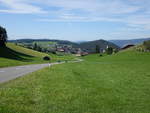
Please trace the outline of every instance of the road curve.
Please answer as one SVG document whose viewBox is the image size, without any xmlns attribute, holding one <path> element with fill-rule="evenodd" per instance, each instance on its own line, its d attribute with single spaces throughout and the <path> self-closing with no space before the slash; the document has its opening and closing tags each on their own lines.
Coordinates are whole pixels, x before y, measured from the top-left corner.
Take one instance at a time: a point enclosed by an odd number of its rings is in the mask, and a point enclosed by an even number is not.
<svg viewBox="0 0 150 113">
<path fill-rule="evenodd" d="M 63 61 L 65 62 L 59 62 L 48 64 L 50 63 L 44 64 L 35 64 L 22 66 L 8 67 L 4 68 L 0 68 L 0 83 L 2 83 L 16 78 L 30 73 L 36 71 L 45 67 L 51 66 L 57 64 L 67 63 L 68 62 Z M 84 61 L 80 59 L 75 59 L 75 61 L 69 61 L 68 63 L 74 63 Z"/>
<path fill-rule="evenodd" d="M 59 64 L 57 63 L 53 63 L 49 64 L 35 64 L 31 65 L 19 66 L 14 67 L 0 68 L 0 83 L 8 81 L 16 78 L 27 74 L 38 70 L 43 68 L 46 67 L 56 64 Z"/>
</svg>

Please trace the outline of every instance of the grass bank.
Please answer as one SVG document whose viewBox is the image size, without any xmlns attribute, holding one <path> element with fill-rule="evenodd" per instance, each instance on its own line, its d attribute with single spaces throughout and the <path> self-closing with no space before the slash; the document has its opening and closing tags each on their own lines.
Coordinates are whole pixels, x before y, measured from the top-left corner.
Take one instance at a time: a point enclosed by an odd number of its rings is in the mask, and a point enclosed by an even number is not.
<svg viewBox="0 0 150 113">
<path fill-rule="evenodd" d="M 52 60 L 51 61 L 51 62 L 55 62 L 59 60 L 63 61 L 64 60 L 70 60 L 74 59 L 74 56 L 71 55 L 59 56 L 56 55 L 43 53 L 29 49 L 22 47 L 16 45 L 12 43 L 8 43 L 7 45 L 8 46 L 4 48 L 0 48 L 0 67 L 6 67 L 10 66 L 25 65 L 32 64 L 47 63 L 47 61 L 44 61 L 43 58 L 45 56 L 50 56 Z"/>
</svg>

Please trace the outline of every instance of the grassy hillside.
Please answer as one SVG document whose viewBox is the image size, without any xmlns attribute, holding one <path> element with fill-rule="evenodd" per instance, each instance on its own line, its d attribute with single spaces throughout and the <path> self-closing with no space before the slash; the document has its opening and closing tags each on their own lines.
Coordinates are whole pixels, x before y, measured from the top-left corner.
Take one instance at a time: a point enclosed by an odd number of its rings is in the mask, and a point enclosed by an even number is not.
<svg viewBox="0 0 150 113">
<path fill-rule="evenodd" d="M 53 45 L 57 44 L 57 42 L 45 41 L 46 42 L 40 41 L 36 41 L 31 44 L 35 44 L 35 43 L 41 47 L 49 47 L 49 45 Z"/>
<path fill-rule="evenodd" d="M 36 51 L 32 50 L 33 49 L 28 49 L 23 47 L 17 46 L 16 45 L 12 43 L 8 43 L 7 46 L 9 48 L 10 48 L 15 51 L 26 54 L 31 56 L 38 57 L 43 57 L 47 55 L 47 54 Z"/>
<path fill-rule="evenodd" d="M 12 43 L 8 43 L 6 48 L 0 48 L 0 67 L 14 66 L 19 65 L 35 64 L 38 63 L 47 63 L 47 61 L 44 61 L 43 58 L 45 56 L 50 56 L 52 58 L 52 62 L 55 62 L 59 60 L 69 60 L 73 59 L 73 56 L 62 56 L 60 57 L 55 55 L 49 54 L 50 55 L 43 53 L 39 52 L 29 49 L 18 46 L 16 46 L 16 45 Z"/>
<path fill-rule="evenodd" d="M 16 112 L 23 113 L 149 113 L 150 109 L 150 74 L 150 53 L 142 53 L 130 50 L 128 51 L 124 51 L 120 53 L 110 56 L 103 57 L 99 57 L 99 55 L 91 55 L 84 57 L 85 61 L 78 63 L 68 63 L 54 66 L 50 68 L 46 68 L 31 74 L 6 83 L 0 84 L 0 112 L 5 113 L 12 113 Z"/>
</svg>

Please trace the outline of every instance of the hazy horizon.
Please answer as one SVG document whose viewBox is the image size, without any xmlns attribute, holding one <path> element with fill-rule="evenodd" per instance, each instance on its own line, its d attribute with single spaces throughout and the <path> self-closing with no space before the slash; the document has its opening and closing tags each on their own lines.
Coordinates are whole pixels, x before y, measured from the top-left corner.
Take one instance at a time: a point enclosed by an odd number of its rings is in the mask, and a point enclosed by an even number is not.
<svg viewBox="0 0 150 113">
<path fill-rule="evenodd" d="M 34 1 L 26 0 L 0 0 L 0 26 L 4 27 L 7 29 L 9 40 L 29 38 L 32 39 L 54 39 L 74 41 L 89 41 L 101 39 L 108 40 L 124 40 L 131 39 L 146 38 L 150 37 L 150 7 L 149 9 L 150 4 L 150 0 L 125 0 L 127 1 L 121 0 L 44 0 L 46 1 L 38 0 Z"/>
</svg>

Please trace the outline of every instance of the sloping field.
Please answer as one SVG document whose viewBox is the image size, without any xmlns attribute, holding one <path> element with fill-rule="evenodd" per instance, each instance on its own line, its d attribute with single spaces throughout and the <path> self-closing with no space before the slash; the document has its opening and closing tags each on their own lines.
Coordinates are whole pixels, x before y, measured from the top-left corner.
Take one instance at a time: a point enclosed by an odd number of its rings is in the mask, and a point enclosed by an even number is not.
<svg viewBox="0 0 150 113">
<path fill-rule="evenodd" d="M 8 46 L 4 48 L 0 48 L 0 67 L 14 66 L 19 65 L 33 64 L 36 63 L 43 63 L 45 62 L 41 59 L 45 56 L 49 56 L 47 54 L 43 53 L 42 53 L 28 49 L 18 46 L 16 46 L 16 45 L 12 43 L 8 43 L 7 45 Z"/>
<path fill-rule="evenodd" d="M 7 43 L 7 47 L 5 48 L 0 48 L 0 67 L 16 66 L 19 65 L 35 64 L 42 63 L 47 63 L 47 61 L 44 61 L 43 58 L 45 56 L 50 56 L 52 60 L 51 61 L 51 62 L 55 62 L 59 60 L 70 60 L 74 58 L 74 57 L 70 55 L 71 56 L 62 56 L 60 57 L 56 55 L 49 54 L 43 53 L 29 49 L 22 47 L 16 45 L 12 43 Z"/>
<path fill-rule="evenodd" d="M 8 43 L 7 46 L 9 48 L 10 48 L 15 51 L 26 54 L 27 55 L 33 56 L 36 57 L 43 57 L 47 55 L 47 54 L 36 51 L 32 50 L 33 49 L 28 49 L 20 46 L 16 46 L 16 45 L 12 43 Z"/>
</svg>

